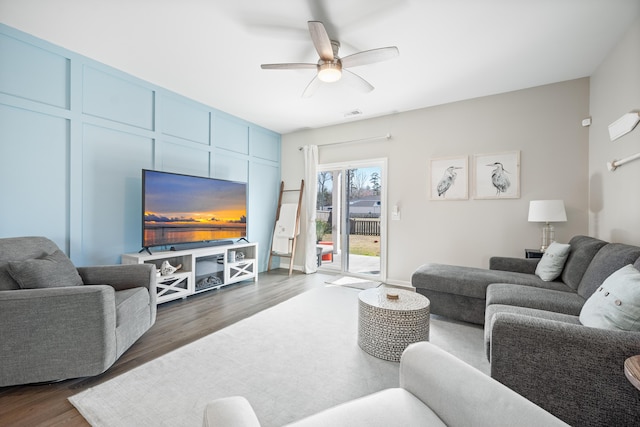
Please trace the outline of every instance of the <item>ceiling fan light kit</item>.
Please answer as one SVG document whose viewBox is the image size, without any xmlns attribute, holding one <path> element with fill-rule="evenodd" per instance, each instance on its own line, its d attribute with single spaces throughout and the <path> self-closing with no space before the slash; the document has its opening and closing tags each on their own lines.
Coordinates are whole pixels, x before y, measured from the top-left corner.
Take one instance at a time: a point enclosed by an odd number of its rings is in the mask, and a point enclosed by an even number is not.
<svg viewBox="0 0 640 427">
<path fill-rule="evenodd" d="M 325 62 L 318 65 L 318 78 L 322 81 L 327 83 L 331 83 L 340 80 L 342 73 L 342 66 L 339 60 L 336 62 Z"/>
<path fill-rule="evenodd" d="M 315 68 L 317 73 L 305 89 L 302 96 L 306 98 L 312 96 L 321 83 L 331 83 L 339 81 L 344 75 L 347 84 L 362 92 L 368 92 L 374 89 L 372 85 L 356 74 L 345 68 L 371 64 L 387 60 L 398 56 L 399 52 L 397 47 L 393 46 L 364 51 L 349 55 L 341 59 L 337 54 L 341 43 L 330 39 L 322 22 L 316 21 L 308 21 L 309 32 L 314 46 L 319 56 L 318 64 L 300 63 L 261 64 L 261 69 L 306 69 Z M 343 68 L 346 73 L 343 75 Z"/>
</svg>

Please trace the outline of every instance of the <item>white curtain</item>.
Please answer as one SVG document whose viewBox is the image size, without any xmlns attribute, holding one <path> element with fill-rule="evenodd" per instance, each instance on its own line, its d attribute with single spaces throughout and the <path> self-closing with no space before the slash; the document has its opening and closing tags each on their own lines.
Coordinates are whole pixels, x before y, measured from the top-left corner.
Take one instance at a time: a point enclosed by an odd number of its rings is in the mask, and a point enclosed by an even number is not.
<svg viewBox="0 0 640 427">
<path fill-rule="evenodd" d="M 303 147 L 303 151 L 305 167 L 305 172 L 304 176 L 305 184 L 304 194 L 306 226 L 305 241 L 305 254 L 304 271 L 306 274 L 315 273 L 317 269 L 316 240 L 317 240 L 316 231 L 317 175 L 318 157 L 318 147 L 315 145 L 308 145 Z"/>
</svg>

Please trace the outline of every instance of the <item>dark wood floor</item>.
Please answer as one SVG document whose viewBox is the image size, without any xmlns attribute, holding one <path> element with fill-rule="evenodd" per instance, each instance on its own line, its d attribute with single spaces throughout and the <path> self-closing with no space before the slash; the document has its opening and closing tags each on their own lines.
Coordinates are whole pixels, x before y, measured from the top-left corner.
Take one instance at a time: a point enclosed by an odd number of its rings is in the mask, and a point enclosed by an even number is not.
<svg viewBox="0 0 640 427">
<path fill-rule="evenodd" d="M 319 273 L 308 275 L 296 273 L 289 277 L 286 270 L 279 269 L 268 273 L 260 273 L 258 282 L 245 282 L 160 305 L 155 325 L 137 342 L 105 373 L 97 377 L 74 379 L 51 384 L 4 387 L 0 387 L 0 426 L 85 426 L 89 425 L 73 406 L 68 402 L 67 398 L 86 389 L 106 381 L 173 350 L 308 290 L 322 286 L 331 276 Z"/>
</svg>

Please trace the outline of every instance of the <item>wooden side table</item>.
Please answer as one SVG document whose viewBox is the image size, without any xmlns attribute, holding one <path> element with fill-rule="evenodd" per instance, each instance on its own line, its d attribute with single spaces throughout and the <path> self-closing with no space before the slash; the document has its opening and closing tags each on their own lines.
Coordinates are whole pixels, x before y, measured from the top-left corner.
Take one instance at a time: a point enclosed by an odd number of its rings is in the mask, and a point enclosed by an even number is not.
<svg viewBox="0 0 640 427">
<path fill-rule="evenodd" d="M 624 363 L 624 369 L 625 375 L 630 382 L 640 391 L 640 355 L 637 355 L 627 358 Z"/>
</svg>

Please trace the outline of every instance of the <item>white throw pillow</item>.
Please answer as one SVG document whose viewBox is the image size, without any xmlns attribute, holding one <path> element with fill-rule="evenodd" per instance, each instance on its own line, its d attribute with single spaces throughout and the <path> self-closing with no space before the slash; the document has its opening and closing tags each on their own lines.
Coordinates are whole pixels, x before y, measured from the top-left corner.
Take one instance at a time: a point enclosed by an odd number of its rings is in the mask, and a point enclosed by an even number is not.
<svg viewBox="0 0 640 427">
<path fill-rule="evenodd" d="M 583 325 L 598 328 L 631 331 L 640 331 L 640 272 L 630 264 L 610 275 L 585 303 L 580 312 L 579 320 Z"/>
<path fill-rule="evenodd" d="M 569 244 L 561 244 L 556 242 L 552 242 L 544 253 L 536 268 L 535 274 L 544 281 L 552 281 L 557 278 L 561 274 L 569 254 L 570 246 Z"/>
</svg>

